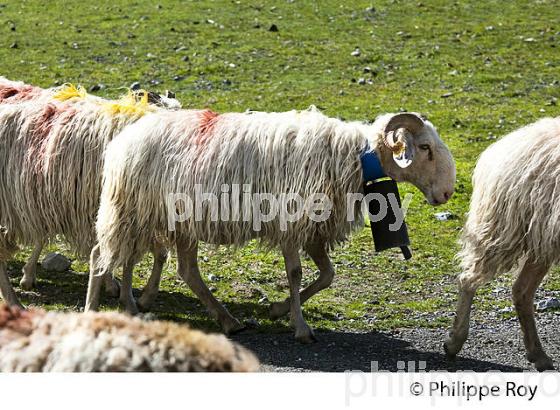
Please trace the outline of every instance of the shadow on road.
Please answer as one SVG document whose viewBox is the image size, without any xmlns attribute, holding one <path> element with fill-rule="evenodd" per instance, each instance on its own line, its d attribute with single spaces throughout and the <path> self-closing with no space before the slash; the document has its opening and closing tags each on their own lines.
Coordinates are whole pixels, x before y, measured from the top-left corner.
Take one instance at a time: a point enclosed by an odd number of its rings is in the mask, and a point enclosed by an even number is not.
<svg viewBox="0 0 560 410">
<path fill-rule="evenodd" d="M 263 364 L 265 370 L 333 371 L 338 372 L 349 370 L 369 371 L 374 370 L 397 371 L 409 366 L 407 362 L 412 361 L 413 371 L 423 370 L 430 371 L 438 370 L 453 371 L 493 371 L 514 372 L 524 370 L 519 367 L 499 364 L 500 358 L 496 362 L 469 358 L 460 358 L 450 363 L 433 340 L 443 340 L 443 336 L 427 329 L 424 335 L 406 336 L 406 340 L 397 335 L 380 332 L 356 333 L 324 330 L 315 332 L 320 342 L 309 345 L 302 345 L 294 341 L 292 331 L 287 324 L 280 321 L 273 324 L 258 324 L 256 328 L 231 337 L 255 352 Z M 83 306 L 88 278 L 87 274 L 41 272 L 37 290 L 32 292 L 18 292 L 26 305 L 56 304 L 71 310 L 78 310 Z M 152 319 L 172 320 L 178 322 L 188 322 L 192 327 L 209 331 L 219 332 L 220 328 L 197 299 L 178 292 L 162 290 L 149 314 Z M 242 319 L 248 315 L 260 319 L 268 316 L 268 306 L 255 303 L 234 303 L 226 304 L 234 315 Z M 103 308 L 118 309 L 118 300 L 103 294 Z M 12 281 L 15 287 L 20 276 L 21 266 L 11 264 Z M 140 296 L 140 290 L 134 289 L 135 296 Z M 423 367 L 419 369 L 420 363 L 425 363 Z M 308 314 L 313 315 L 312 309 Z M 426 343 L 427 339 L 433 343 Z"/>
<path fill-rule="evenodd" d="M 449 362 L 444 354 L 439 352 L 417 350 L 410 342 L 385 333 L 378 332 L 364 333 L 352 333 L 329 331 L 316 332 L 319 342 L 309 345 L 302 345 L 294 341 L 292 333 L 280 334 L 239 334 L 232 338 L 255 352 L 267 371 L 267 366 L 288 370 L 340 372 L 348 370 L 357 370 L 367 372 L 374 370 L 385 371 L 392 371 L 403 370 L 402 364 L 398 367 L 399 362 L 414 361 L 412 371 L 418 371 L 419 362 L 425 362 L 424 370 L 429 371 L 441 370 L 448 371 L 489 371 L 518 372 L 524 370 L 518 367 L 502 365 L 487 361 L 464 358 L 458 358 L 453 362 Z"/>
</svg>

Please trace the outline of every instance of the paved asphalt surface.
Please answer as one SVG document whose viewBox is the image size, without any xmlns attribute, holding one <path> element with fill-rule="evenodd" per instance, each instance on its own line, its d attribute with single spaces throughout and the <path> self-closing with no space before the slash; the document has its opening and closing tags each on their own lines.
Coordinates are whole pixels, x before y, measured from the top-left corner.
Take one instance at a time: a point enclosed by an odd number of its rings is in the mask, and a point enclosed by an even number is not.
<svg viewBox="0 0 560 410">
<path fill-rule="evenodd" d="M 262 371 L 273 372 L 304 372 L 309 371 L 332 372 L 341 372 L 347 370 L 371 371 L 373 362 L 374 369 L 393 371 L 402 369 L 402 362 L 414 361 L 416 367 L 423 366 L 426 371 L 435 370 L 460 371 L 492 371 L 515 372 L 530 370 L 534 371 L 533 367 L 526 359 L 519 326 L 517 319 L 504 319 L 499 321 L 472 324 L 469 339 L 455 361 L 449 362 L 442 350 L 442 344 L 447 335 L 448 329 L 403 329 L 390 332 L 353 333 L 322 331 L 315 333 L 319 341 L 311 345 L 302 345 L 295 342 L 291 333 L 272 334 L 254 333 L 249 332 L 236 335 L 232 338 L 254 351 L 262 362 Z M 560 360 L 560 312 L 551 312 L 538 315 L 538 326 L 544 348 L 553 359 L 557 367 Z"/>
</svg>

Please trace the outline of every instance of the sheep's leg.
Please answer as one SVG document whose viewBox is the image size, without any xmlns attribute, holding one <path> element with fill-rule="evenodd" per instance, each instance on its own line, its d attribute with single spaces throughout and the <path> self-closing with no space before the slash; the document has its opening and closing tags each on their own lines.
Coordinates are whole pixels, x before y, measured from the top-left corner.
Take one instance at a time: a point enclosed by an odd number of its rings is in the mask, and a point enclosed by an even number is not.
<svg viewBox="0 0 560 410">
<path fill-rule="evenodd" d="M 123 266 L 122 280 L 120 290 L 120 295 L 119 302 L 129 314 L 134 315 L 138 314 L 138 310 L 133 294 L 132 279 L 133 281 L 133 271 L 134 263 L 128 262 Z"/>
<path fill-rule="evenodd" d="M 513 299 L 523 334 L 523 338 L 527 353 L 527 359 L 535 365 L 537 371 L 554 370 L 553 362 L 543 350 L 538 334 L 534 317 L 534 296 L 537 289 L 550 267 L 539 264 L 525 262 L 513 286 Z"/>
<path fill-rule="evenodd" d="M 103 277 L 103 279 L 105 290 L 105 291 L 109 296 L 114 297 L 119 297 L 120 293 L 120 288 L 119 281 L 113 276 L 112 272 L 108 271 Z"/>
<path fill-rule="evenodd" d="M 230 334 L 243 329 L 243 325 L 227 311 L 227 309 L 218 302 L 202 280 L 199 270 L 197 260 L 197 244 L 193 244 L 182 240 L 177 240 L 178 273 L 209 311 L 211 315 L 219 321 L 225 333 Z"/>
<path fill-rule="evenodd" d="M 473 299 L 477 288 L 466 284 L 461 286 L 459 297 L 457 304 L 457 310 L 454 323 L 448 339 L 444 344 L 444 349 L 449 359 L 453 359 L 462 348 L 468 337 L 471 310 Z"/>
<path fill-rule="evenodd" d="M 335 272 L 325 247 L 324 243 L 309 245 L 304 248 L 319 269 L 319 277 L 302 290 L 300 297 L 301 304 L 305 303 L 307 300 L 320 291 L 330 286 L 333 280 Z M 273 320 L 279 318 L 290 312 L 290 298 L 288 298 L 282 302 L 276 302 L 271 304 L 270 311 L 270 315 Z"/>
<path fill-rule="evenodd" d="M 102 272 L 98 265 L 100 254 L 99 246 L 94 246 L 90 255 L 90 270 L 86 302 L 84 310 L 85 312 L 98 310 L 100 297 L 101 287 L 103 283 L 103 276 L 109 273 L 108 271 Z"/>
<path fill-rule="evenodd" d="M 22 279 L 20 281 L 20 287 L 25 290 L 29 290 L 33 289 L 36 283 L 36 274 L 38 261 L 44 245 L 44 241 L 40 241 L 35 244 L 34 248 L 30 257 L 27 262 L 22 269 L 23 275 Z"/>
<path fill-rule="evenodd" d="M 24 308 L 20 302 L 9 280 L 7 269 L 7 265 L 5 261 L 0 261 L 0 292 L 3 299 L 8 305 L 17 307 Z"/>
<path fill-rule="evenodd" d="M 152 305 L 156 298 L 158 293 L 163 268 L 167 260 L 168 253 L 165 247 L 158 243 L 154 242 L 152 250 L 154 261 L 152 272 L 144 289 L 141 296 L 138 301 L 139 308 L 142 310 L 147 310 Z"/>
<path fill-rule="evenodd" d="M 302 269 L 298 249 L 292 249 L 283 249 L 283 253 L 290 290 L 290 304 L 291 320 L 295 328 L 295 336 L 296 340 L 302 343 L 311 343 L 316 340 L 312 330 L 304 320 L 301 307 L 300 290 L 302 275 Z"/>
</svg>

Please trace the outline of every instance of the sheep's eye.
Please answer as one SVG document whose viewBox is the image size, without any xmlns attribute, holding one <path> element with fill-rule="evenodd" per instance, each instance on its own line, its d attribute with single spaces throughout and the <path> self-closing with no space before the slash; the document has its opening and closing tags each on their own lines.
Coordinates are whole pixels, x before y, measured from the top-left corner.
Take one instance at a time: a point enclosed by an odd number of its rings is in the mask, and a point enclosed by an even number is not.
<svg viewBox="0 0 560 410">
<path fill-rule="evenodd" d="M 433 156 L 431 148 L 429 144 L 421 144 L 419 147 L 420 149 L 428 152 L 428 159 L 429 161 L 433 161 Z"/>
</svg>

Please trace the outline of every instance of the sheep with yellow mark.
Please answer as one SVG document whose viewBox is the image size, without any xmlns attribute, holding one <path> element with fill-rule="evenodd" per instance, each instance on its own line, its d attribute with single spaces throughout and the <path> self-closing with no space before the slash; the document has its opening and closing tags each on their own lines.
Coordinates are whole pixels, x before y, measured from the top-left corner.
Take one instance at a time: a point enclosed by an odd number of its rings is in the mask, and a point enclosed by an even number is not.
<svg viewBox="0 0 560 410">
<path fill-rule="evenodd" d="M 95 241 L 94 226 L 101 188 L 101 172 L 106 145 L 124 128 L 148 113 L 181 106 L 177 101 L 163 97 L 158 101 L 154 94 L 143 92 L 135 94 L 131 92 L 120 100 L 111 101 L 87 94 L 83 88 L 69 84 L 53 89 L 44 89 L 0 78 L 0 197 L 0 292 L 5 301 L 11 305 L 20 306 L 20 302 L 8 279 L 7 272 L 7 261 L 21 244 L 35 246 L 30 259 L 23 269 L 22 289 L 30 289 L 34 286 L 37 261 L 44 243 L 56 235 L 62 234 L 79 254 L 88 255 Z M 140 303 L 149 304 L 157 292 L 161 270 L 166 258 L 166 250 L 155 243 L 153 249 L 155 257 L 154 270 L 147 292 Z M 108 274 L 104 282 L 111 293 L 118 293 L 118 286 Z"/>
</svg>

